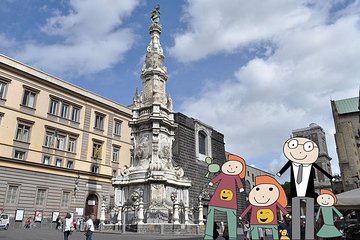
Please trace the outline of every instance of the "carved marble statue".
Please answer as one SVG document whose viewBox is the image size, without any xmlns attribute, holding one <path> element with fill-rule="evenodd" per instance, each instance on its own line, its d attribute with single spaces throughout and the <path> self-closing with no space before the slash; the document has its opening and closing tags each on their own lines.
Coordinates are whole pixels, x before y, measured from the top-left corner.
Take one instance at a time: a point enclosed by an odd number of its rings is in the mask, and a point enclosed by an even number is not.
<svg viewBox="0 0 360 240">
<path fill-rule="evenodd" d="M 161 6 L 157 5 L 156 6 L 153 10 L 151 15 L 151 19 L 152 23 L 154 23 L 158 24 L 160 20 L 160 7 Z"/>
</svg>

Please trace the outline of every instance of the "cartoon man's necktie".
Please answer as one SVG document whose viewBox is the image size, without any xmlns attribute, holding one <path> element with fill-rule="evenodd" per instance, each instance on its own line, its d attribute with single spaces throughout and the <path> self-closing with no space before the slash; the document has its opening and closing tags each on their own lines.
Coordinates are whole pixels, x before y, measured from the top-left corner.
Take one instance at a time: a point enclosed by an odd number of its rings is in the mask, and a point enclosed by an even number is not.
<svg viewBox="0 0 360 240">
<path fill-rule="evenodd" d="M 300 164 L 298 170 L 297 178 L 296 182 L 299 184 L 302 182 L 303 178 L 303 166 L 304 165 Z"/>
</svg>

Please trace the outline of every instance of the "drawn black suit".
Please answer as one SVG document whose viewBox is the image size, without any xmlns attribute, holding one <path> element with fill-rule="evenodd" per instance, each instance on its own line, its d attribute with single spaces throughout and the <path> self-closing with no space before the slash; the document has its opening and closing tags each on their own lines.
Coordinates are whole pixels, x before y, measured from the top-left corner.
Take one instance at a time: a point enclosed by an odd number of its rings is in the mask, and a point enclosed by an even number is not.
<svg viewBox="0 0 360 240">
<path fill-rule="evenodd" d="M 333 177 L 323 169 L 315 163 L 313 163 L 311 167 L 311 169 L 305 197 L 315 198 L 314 178 L 315 178 L 315 168 L 325 175 L 327 177 L 330 179 L 334 178 Z M 292 161 L 289 160 L 278 173 L 281 175 L 290 167 L 291 168 L 290 175 L 291 197 L 291 198 L 298 197 L 297 191 L 296 188 L 294 173 L 293 168 Z"/>
</svg>

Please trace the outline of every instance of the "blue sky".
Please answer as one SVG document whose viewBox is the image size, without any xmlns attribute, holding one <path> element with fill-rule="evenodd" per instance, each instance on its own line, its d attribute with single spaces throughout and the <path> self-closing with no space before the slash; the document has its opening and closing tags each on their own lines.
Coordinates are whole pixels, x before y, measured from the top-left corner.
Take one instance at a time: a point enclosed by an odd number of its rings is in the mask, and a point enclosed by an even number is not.
<svg viewBox="0 0 360 240">
<path fill-rule="evenodd" d="M 340 0 L 324 1 L 299 1 L 279 0 L 257 1 L 227 0 L 165 1 L 124 0 L 120 1 L 92 0 L 65 0 L 61 1 L 27 0 L 2 0 L 0 4 L 0 52 L 8 56 L 125 105 L 130 104 L 136 87 L 141 88 L 140 72 L 149 40 L 148 30 L 151 11 L 156 4 L 160 4 L 162 31 L 161 41 L 169 74 L 166 91 L 173 96 L 174 109 L 201 120 L 224 134 L 227 150 L 243 156 L 248 163 L 275 173 L 285 162 L 282 152 L 282 145 L 293 129 L 304 128 L 314 121 L 325 129 L 334 172 L 339 172 L 333 134 L 335 133 L 329 100 L 358 96 L 360 69 L 360 2 Z"/>
</svg>

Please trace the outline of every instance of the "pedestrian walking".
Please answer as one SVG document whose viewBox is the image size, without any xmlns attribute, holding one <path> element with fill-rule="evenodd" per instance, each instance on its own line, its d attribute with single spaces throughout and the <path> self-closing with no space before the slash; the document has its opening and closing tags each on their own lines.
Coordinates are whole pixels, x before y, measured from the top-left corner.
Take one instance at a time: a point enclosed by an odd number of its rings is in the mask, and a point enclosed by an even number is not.
<svg viewBox="0 0 360 240">
<path fill-rule="evenodd" d="M 65 217 L 64 224 L 63 222 L 64 236 L 64 240 L 69 240 L 69 236 L 71 232 L 72 224 L 71 214 L 69 213 L 67 213 Z"/>
<path fill-rule="evenodd" d="M 92 237 L 93 233 L 95 229 L 93 219 L 94 219 L 94 215 L 90 215 L 88 220 L 86 221 L 85 226 L 85 232 L 86 240 L 93 240 Z"/>
<path fill-rule="evenodd" d="M 249 221 L 247 221 L 243 224 L 244 240 L 250 240 L 250 226 Z"/>
<path fill-rule="evenodd" d="M 223 235 L 223 237 L 225 240 L 229 240 L 229 234 L 227 222 L 224 226 Z"/>
<path fill-rule="evenodd" d="M 77 219 L 74 223 L 75 230 L 80 230 L 80 218 L 77 218 Z"/>
<path fill-rule="evenodd" d="M 216 240 L 218 238 L 219 234 L 218 230 L 219 228 L 218 224 L 214 221 L 213 237 L 213 240 Z"/>
<path fill-rule="evenodd" d="M 28 217 L 25 222 L 25 224 L 24 228 L 26 229 L 30 228 L 32 221 L 31 217 Z"/>
<path fill-rule="evenodd" d="M 59 215 L 56 219 L 56 229 L 59 230 L 61 225 L 61 218 Z"/>
</svg>

